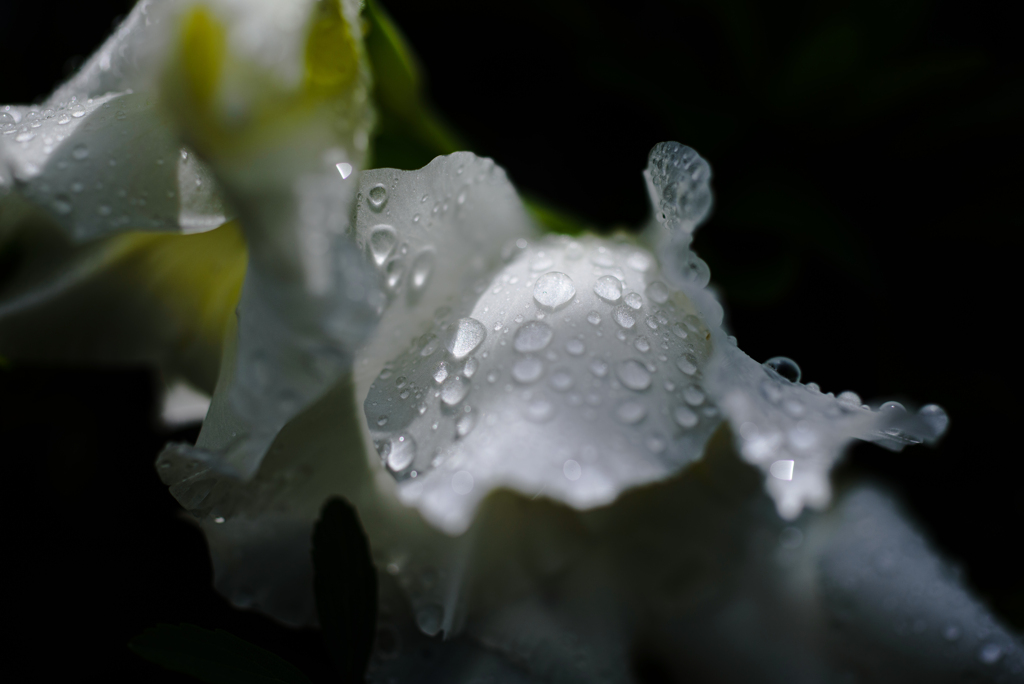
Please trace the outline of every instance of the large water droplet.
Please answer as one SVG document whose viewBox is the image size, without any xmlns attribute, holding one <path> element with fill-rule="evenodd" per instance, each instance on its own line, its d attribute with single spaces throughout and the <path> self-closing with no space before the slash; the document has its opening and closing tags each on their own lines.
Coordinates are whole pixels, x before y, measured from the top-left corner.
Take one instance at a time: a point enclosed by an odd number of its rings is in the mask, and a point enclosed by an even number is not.
<svg viewBox="0 0 1024 684">
<path fill-rule="evenodd" d="M 641 295 L 635 292 L 631 292 L 626 294 L 624 298 L 624 302 L 631 308 L 635 310 L 642 308 L 643 301 Z"/>
<path fill-rule="evenodd" d="M 617 369 L 617 376 L 622 384 L 629 389 L 636 391 L 642 391 L 647 389 L 651 384 L 652 378 L 646 367 L 638 361 L 631 359 L 620 364 Z"/>
<path fill-rule="evenodd" d="M 381 266 L 390 254 L 396 244 L 397 238 L 394 228 L 388 225 L 378 225 L 373 228 L 371 233 L 369 242 L 371 253 L 376 265 Z"/>
<path fill-rule="evenodd" d="M 685 374 L 692 376 L 697 372 L 696 359 L 692 354 L 688 353 L 680 357 L 676 362 L 677 367 Z"/>
<path fill-rule="evenodd" d="M 549 272 L 539 277 L 534 288 L 533 297 L 541 307 L 553 311 L 565 305 L 575 296 L 575 288 L 573 282 L 569 276 L 560 272 Z"/>
<path fill-rule="evenodd" d="M 677 424 L 684 428 L 688 429 L 694 427 L 698 422 L 698 416 L 688 408 L 684 406 L 679 406 L 674 411 L 673 416 Z"/>
<path fill-rule="evenodd" d="M 638 402 L 625 402 L 618 407 L 616 414 L 619 420 L 624 423 L 630 425 L 635 424 L 641 421 L 646 417 L 647 411 L 646 407 L 642 404 Z"/>
<path fill-rule="evenodd" d="M 541 350 L 548 346 L 553 337 L 554 331 L 548 324 L 540 321 L 529 321 L 520 327 L 515 334 L 513 345 L 516 351 L 523 352 L 533 352 Z"/>
<path fill-rule="evenodd" d="M 462 359 L 469 355 L 482 343 L 486 336 L 485 326 L 474 318 L 462 318 L 455 322 L 449 330 L 445 340 L 445 347 L 455 359 Z"/>
<path fill-rule="evenodd" d="M 474 478 L 472 474 L 465 470 L 460 470 L 453 475 L 451 481 L 451 487 L 456 494 L 462 495 L 466 495 L 470 493 L 474 486 Z"/>
<path fill-rule="evenodd" d="M 440 398 L 447 406 L 454 406 L 458 404 L 465 398 L 469 391 L 471 384 L 460 376 L 450 376 L 442 385 L 440 392 Z"/>
<path fill-rule="evenodd" d="M 389 441 L 390 448 L 386 456 L 386 462 L 388 469 L 395 473 L 399 473 L 412 465 L 416 455 L 416 446 L 412 437 L 406 433 L 402 433 L 391 438 Z"/>
<path fill-rule="evenodd" d="M 636 320 L 632 309 L 625 305 L 620 305 L 613 311 L 613 317 L 617 324 L 623 328 L 630 329 L 634 327 Z"/>
<path fill-rule="evenodd" d="M 434 251 L 429 249 L 420 253 L 413 262 L 410 275 L 410 286 L 415 293 L 421 292 L 426 286 L 431 276 L 436 258 Z"/>
<path fill-rule="evenodd" d="M 918 414 L 933 431 L 933 437 L 937 438 L 943 434 L 947 428 L 949 421 L 948 416 L 944 410 L 939 406 L 934 404 L 930 404 L 923 407 L 919 410 Z"/>
<path fill-rule="evenodd" d="M 772 463 L 769 469 L 770 474 L 777 479 L 785 481 L 791 481 L 793 476 L 795 461 L 787 459 L 785 460 L 779 460 Z"/>
<path fill-rule="evenodd" d="M 777 356 L 766 361 L 763 365 L 789 381 L 795 383 L 799 382 L 801 375 L 800 367 L 792 359 L 782 356 Z"/>
<path fill-rule="evenodd" d="M 377 184 L 369 190 L 367 199 L 369 207 L 374 211 L 379 212 L 382 210 L 387 200 L 387 190 L 383 184 Z"/>
<path fill-rule="evenodd" d="M 512 371 L 512 377 L 518 382 L 524 384 L 529 384 L 538 380 L 543 374 L 543 364 L 541 360 L 533 356 L 528 356 L 518 360 L 513 366 Z"/>
<path fill-rule="evenodd" d="M 577 461 L 570 459 L 563 464 L 563 474 L 569 481 L 577 481 L 582 475 L 582 467 Z"/>
<path fill-rule="evenodd" d="M 663 283 L 659 281 L 655 281 L 649 284 L 646 291 L 651 300 L 658 304 L 663 304 L 668 300 L 669 294 L 667 286 Z"/>
<path fill-rule="evenodd" d="M 621 282 L 613 276 L 603 276 L 596 281 L 594 288 L 594 292 L 602 299 L 608 302 L 613 302 L 617 301 L 621 298 L 622 292 Z"/>
</svg>

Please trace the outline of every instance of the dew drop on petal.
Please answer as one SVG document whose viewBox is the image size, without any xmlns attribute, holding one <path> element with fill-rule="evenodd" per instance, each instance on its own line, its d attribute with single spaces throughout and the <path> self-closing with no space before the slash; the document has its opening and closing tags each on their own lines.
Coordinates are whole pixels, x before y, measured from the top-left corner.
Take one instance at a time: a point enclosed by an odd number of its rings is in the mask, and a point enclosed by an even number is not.
<svg viewBox="0 0 1024 684">
<path fill-rule="evenodd" d="M 673 416 L 677 424 L 684 428 L 691 428 L 697 425 L 699 418 L 692 410 L 684 406 L 679 406 L 674 411 Z"/>
<path fill-rule="evenodd" d="M 795 383 L 799 382 L 801 375 L 801 370 L 797 363 L 788 357 L 780 356 L 776 356 L 766 361 L 763 365 L 789 381 Z"/>
<path fill-rule="evenodd" d="M 580 339 L 573 338 L 566 343 L 565 348 L 568 353 L 573 356 L 579 356 L 585 353 L 586 349 L 584 344 Z"/>
<path fill-rule="evenodd" d="M 636 320 L 632 309 L 625 305 L 620 305 L 613 311 L 613 318 L 618 325 L 625 329 L 630 329 L 634 327 Z"/>
<path fill-rule="evenodd" d="M 626 294 L 624 298 L 624 302 L 631 308 L 635 310 L 641 308 L 643 303 L 642 296 L 635 292 L 631 292 Z"/>
<path fill-rule="evenodd" d="M 793 480 L 793 476 L 795 461 L 786 459 L 787 460 L 778 460 L 772 463 L 769 469 L 770 474 L 774 477 L 780 480 L 789 481 Z"/>
<path fill-rule="evenodd" d="M 467 395 L 471 384 L 460 376 L 450 376 L 442 385 L 440 395 L 442 402 L 449 406 L 454 406 L 460 403 Z"/>
<path fill-rule="evenodd" d="M 663 304 L 669 299 L 669 292 L 667 286 L 663 283 L 659 281 L 655 281 L 648 285 L 646 292 L 652 301 L 658 304 Z"/>
<path fill-rule="evenodd" d="M 596 326 L 600 324 L 602 320 L 600 314 L 595 311 L 590 311 L 587 316 L 587 321 L 591 324 Z"/>
<path fill-rule="evenodd" d="M 388 225 L 378 225 L 372 229 L 369 241 L 371 253 L 375 263 L 379 266 L 383 265 L 385 261 L 393 249 L 397 240 L 395 229 Z"/>
<path fill-rule="evenodd" d="M 512 368 L 511 372 L 513 379 L 522 384 L 529 384 L 535 382 L 540 379 L 543 374 L 543 364 L 541 360 L 533 356 L 527 356 L 516 361 Z"/>
<path fill-rule="evenodd" d="M 616 413 L 617 418 L 625 424 L 632 425 L 640 422 L 646 417 L 647 411 L 646 407 L 642 403 L 629 401 L 622 404 L 617 408 Z"/>
<path fill-rule="evenodd" d="M 677 359 L 676 364 L 680 371 L 687 375 L 693 376 L 697 370 L 696 359 L 692 354 L 687 353 Z"/>
<path fill-rule="evenodd" d="M 571 481 L 577 481 L 582 475 L 582 468 L 577 461 L 570 459 L 563 464 L 563 473 L 566 478 Z"/>
<path fill-rule="evenodd" d="M 463 359 L 477 349 L 486 337 L 486 330 L 483 324 L 472 318 L 462 318 L 455 322 L 448 332 L 445 341 L 445 347 L 454 359 Z"/>
<path fill-rule="evenodd" d="M 617 301 L 621 298 L 622 292 L 621 282 L 613 276 L 603 276 L 596 281 L 594 288 L 594 292 L 602 299 L 608 302 L 613 302 Z"/>
<path fill-rule="evenodd" d="M 565 305 L 575 296 L 575 289 L 572 279 L 566 274 L 559 272 L 550 272 L 538 277 L 533 294 L 534 298 L 541 307 L 553 311 Z"/>
<path fill-rule="evenodd" d="M 521 352 L 532 352 L 539 351 L 547 347 L 553 338 L 554 332 L 552 328 L 546 323 L 539 321 L 529 321 L 520 327 L 517 331 L 514 338 L 513 345 L 515 350 Z"/>
<path fill-rule="evenodd" d="M 420 253 L 413 262 L 410 274 L 410 286 L 415 293 L 419 293 L 425 289 L 432 274 L 436 258 L 433 250 L 428 249 Z"/>
<path fill-rule="evenodd" d="M 617 371 L 617 376 L 620 381 L 627 388 L 636 391 L 642 391 L 650 387 L 652 380 L 651 375 L 643 364 L 635 360 L 631 359 L 619 364 Z"/>
<path fill-rule="evenodd" d="M 389 441 L 389 448 L 386 457 L 386 462 L 388 469 L 395 473 L 399 473 L 409 467 L 414 461 L 416 454 L 416 446 L 412 437 L 406 433 L 402 433 L 393 437 Z"/>
<path fill-rule="evenodd" d="M 369 190 L 367 199 L 369 207 L 374 211 L 379 212 L 382 210 L 387 200 L 387 190 L 383 184 L 377 184 Z"/>
</svg>

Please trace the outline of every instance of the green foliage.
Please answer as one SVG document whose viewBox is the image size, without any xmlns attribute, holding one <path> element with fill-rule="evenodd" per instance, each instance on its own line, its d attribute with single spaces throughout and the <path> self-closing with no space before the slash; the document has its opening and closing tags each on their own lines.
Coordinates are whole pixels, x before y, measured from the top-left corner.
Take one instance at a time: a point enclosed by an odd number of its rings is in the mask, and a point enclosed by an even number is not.
<svg viewBox="0 0 1024 684">
<path fill-rule="evenodd" d="M 376 572 L 372 563 L 368 542 L 355 509 L 346 501 L 335 497 L 326 503 L 313 535 L 314 584 L 318 617 L 327 647 L 344 682 L 363 682 L 369 660 L 376 628 L 378 588 Z"/>
<path fill-rule="evenodd" d="M 141 657 L 169 669 L 189 675 L 211 684 L 309 684 L 310 680 L 298 669 L 278 656 L 220 629 L 211 631 L 189 624 L 175 626 L 163 624 L 147 630 L 129 641 L 129 648 Z"/>
</svg>

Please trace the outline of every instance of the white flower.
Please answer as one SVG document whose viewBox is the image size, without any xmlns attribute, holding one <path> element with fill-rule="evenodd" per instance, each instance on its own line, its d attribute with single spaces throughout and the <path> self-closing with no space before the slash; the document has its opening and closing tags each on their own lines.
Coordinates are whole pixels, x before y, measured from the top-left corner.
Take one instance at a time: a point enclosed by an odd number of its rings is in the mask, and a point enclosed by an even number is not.
<svg viewBox="0 0 1024 684">
<path fill-rule="evenodd" d="M 828 473 L 853 437 L 895 449 L 940 438 L 948 419 L 936 405 L 913 412 L 892 401 L 872 410 L 851 392 L 822 394 L 788 359 L 754 362 L 726 335 L 707 267 L 690 249 L 692 233 L 711 207 L 710 168 L 693 150 L 673 142 L 654 147 L 645 173 L 654 217 L 639 236 L 546 236 L 532 220 L 499 166 L 466 152 L 438 158 L 419 171 L 363 170 L 371 113 L 356 10 L 347 3 L 215 1 L 203 6 L 169 0 L 142 4 L 79 74 L 40 108 L 8 108 L 0 144 L 0 238 L 22 241 L 41 255 L 0 297 L 0 352 L 29 357 L 40 321 L 107 298 L 88 290 L 90 279 L 117 283 L 115 264 L 146 238 L 125 231 L 195 231 L 237 216 L 237 223 L 178 241 L 245 237 L 248 259 L 235 325 L 229 286 L 217 296 L 209 331 L 227 331 L 212 403 L 196 445 L 170 444 L 157 459 L 158 473 L 207 534 L 218 589 L 233 602 L 295 625 L 315 623 L 308 541 L 322 504 L 342 495 L 357 507 L 382 578 L 380 637 L 370 675 L 374 681 L 631 682 L 647 676 L 753 681 L 937 681 L 966 672 L 994 680 L 1019 675 L 1024 665 L 1022 642 L 993 620 L 906 521 L 888 494 L 867 486 L 832 497 Z M 103 349 L 89 358 L 146 358 L 187 377 L 210 377 L 167 356 L 191 322 L 186 315 L 168 325 L 148 324 L 125 348 Z M 132 293 L 113 300 L 143 309 Z M 237 263 L 222 278 L 237 287 Z"/>
</svg>

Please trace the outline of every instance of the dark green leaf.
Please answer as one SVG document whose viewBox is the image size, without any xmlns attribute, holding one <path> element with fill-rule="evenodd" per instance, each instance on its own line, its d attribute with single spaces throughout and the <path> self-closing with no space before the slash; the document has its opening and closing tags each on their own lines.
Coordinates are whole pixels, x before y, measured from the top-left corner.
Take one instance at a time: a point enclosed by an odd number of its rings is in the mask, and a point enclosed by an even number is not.
<svg viewBox="0 0 1024 684">
<path fill-rule="evenodd" d="M 344 682 L 363 682 L 370 656 L 376 627 L 378 589 L 376 572 L 371 559 L 368 541 L 363 531 L 356 511 L 349 503 L 339 498 L 333 498 L 324 507 L 313 534 L 314 586 L 318 616 L 326 643 Z"/>
<path fill-rule="evenodd" d="M 189 675 L 213 684 L 309 684 L 309 680 L 300 670 L 273 653 L 222 630 L 208 630 L 189 624 L 174 626 L 165 624 L 148 629 L 129 642 L 129 648 L 138 655 L 163 667 Z"/>
</svg>

